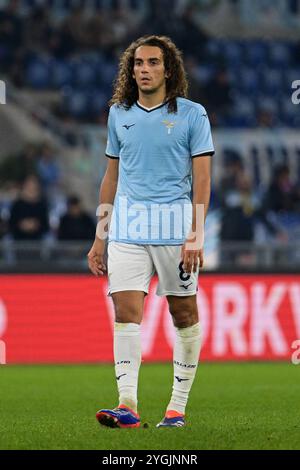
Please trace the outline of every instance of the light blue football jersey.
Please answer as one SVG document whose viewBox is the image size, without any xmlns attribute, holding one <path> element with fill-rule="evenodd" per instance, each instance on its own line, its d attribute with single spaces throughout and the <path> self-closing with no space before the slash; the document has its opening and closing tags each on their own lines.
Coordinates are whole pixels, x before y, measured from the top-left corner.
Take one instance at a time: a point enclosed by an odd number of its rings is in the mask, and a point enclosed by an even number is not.
<svg viewBox="0 0 300 470">
<path fill-rule="evenodd" d="M 182 245 L 191 227 L 192 219 L 191 187 L 192 179 L 192 158 L 207 154 L 214 155 L 214 149 L 209 121 L 206 111 L 202 105 L 183 98 L 177 98 L 177 113 L 168 113 L 167 104 L 163 104 L 150 110 L 136 103 L 128 110 L 114 104 L 110 109 L 108 123 L 108 136 L 106 154 L 109 158 L 119 158 L 119 177 L 108 241 L 117 241 L 126 243 L 160 245 Z"/>
</svg>

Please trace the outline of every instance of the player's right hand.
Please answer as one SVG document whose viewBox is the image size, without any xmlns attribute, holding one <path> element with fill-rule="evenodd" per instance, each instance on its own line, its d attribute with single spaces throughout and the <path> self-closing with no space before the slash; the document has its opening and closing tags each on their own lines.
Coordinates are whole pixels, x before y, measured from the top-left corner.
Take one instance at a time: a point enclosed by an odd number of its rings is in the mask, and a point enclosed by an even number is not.
<svg viewBox="0 0 300 470">
<path fill-rule="evenodd" d="M 92 246 L 92 247 L 87 255 L 88 261 L 88 265 L 90 270 L 95 276 L 99 276 L 103 275 L 106 271 L 106 266 L 104 262 L 105 242 L 104 240 L 100 240 L 99 238 L 96 238 Z"/>
</svg>

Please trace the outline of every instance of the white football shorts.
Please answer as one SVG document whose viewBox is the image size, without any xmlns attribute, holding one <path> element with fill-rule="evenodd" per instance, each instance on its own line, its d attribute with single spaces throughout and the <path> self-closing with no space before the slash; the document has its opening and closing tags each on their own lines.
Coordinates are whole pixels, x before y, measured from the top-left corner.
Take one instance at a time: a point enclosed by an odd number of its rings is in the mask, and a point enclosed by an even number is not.
<svg viewBox="0 0 300 470">
<path fill-rule="evenodd" d="M 195 295 L 198 289 L 198 279 L 199 269 L 194 273 L 188 274 L 183 271 L 181 260 L 181 245 L 176 246 L 168 245 L 147 245 L 129 244 L 112 241 L 108 243 L 108 283 L 109 281 L 108 295 L 118 292 L 131 290 L 148 292 L 151 279 L 156 272 L 159 279 L 156 295 L 163 296 L 171 295 L 178 296 L 188 296 Z"/>
</svg>

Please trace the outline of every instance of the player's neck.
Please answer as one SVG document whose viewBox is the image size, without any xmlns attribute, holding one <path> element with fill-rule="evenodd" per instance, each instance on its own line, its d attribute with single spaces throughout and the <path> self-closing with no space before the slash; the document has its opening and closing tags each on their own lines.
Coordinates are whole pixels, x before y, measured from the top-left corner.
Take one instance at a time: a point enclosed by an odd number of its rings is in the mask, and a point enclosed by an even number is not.
<svg viewBox="0 0 300 470">
<path fill-rule="evenodd" d="M 157 93 L 155 93 L 152 95 L 148 95 L 141 92 L 139 92 L 139 96 L 138 101 L 140 105 L 144 107 L 149 109 L 160 105 L 165 102 L 166 97 L 165 90 L 162 91 Z"/>
</svg>

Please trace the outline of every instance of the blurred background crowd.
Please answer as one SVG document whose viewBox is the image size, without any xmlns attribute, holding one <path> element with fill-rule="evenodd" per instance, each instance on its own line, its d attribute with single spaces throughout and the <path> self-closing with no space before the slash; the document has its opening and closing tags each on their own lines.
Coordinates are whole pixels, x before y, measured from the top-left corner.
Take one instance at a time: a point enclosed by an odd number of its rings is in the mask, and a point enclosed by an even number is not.
<svg viewBox="0 0 300 470">
<path fill-rule="evenodd" d="M 46 241 L 52 248 L 54 241 L 88 241 L 94 238 L 97 192 L 106 164 L 104 154 L 108 106 L 120 55 L 131 41 L 145 34 L 164 34 L 170 36 L 183 53 L 190 86 L 190 99 L 202 103 L 209 113 L 216 145 L 211 209 L 207 223 L 208 243 L 207 250 L 210 267 L 249 267 L 261 264 L 270 268 L 287 264 L 300 265 L 300 251 L 296 244 L 300 234 L 300 106 L 292 101 L 293 82 L 300 79 L 300 0 L 211 0 L 20 0 L 0 1 L 0 78 L 6 83 L 7 105 L 1 105 L 0 200 L 0 259 L 4 265 L 17 263 L 18 256 L 7 256 L 7 250 L 17 241 L 35 242 Z M 31 250 L 30 259 L 36 255 Z"/>
<path fill-rule="evenodd" d="M 201 5 L 217 4 L 223 2 L 162 0 L 136 1 L 129 0 L 93 1 L 29 1 L 11 0 L 0 12 L 0 46 L 1 73 L 7 73 L 17 87 L 60 92 L 60 100 L 52 104 L 52 111 L 63 119 L 75 119 L 85 122 L 106 123 L 107 103 L 110 97 L 121 51 L 134 39 L 145 34 L 164 34 L 170 36 L 183 52 L 190 83 L 191 98 L 204 104 L 208 110 L 214 125 L 219 126 L 246 128 L 259 126 L 271 128 L 281 125 L 296 127 L 300 124 L 299 114 L 287 102 L 291 81 L 299 66 L 300 43 L 289 37 L 272 39 L 235 37 L 230 39 L 218 37 L 218 32 L 203 27 L 197 19 L 201 13 Z M 229 8 L 228 14 L 236 16 L 241 21 L 243 16 L 237 16 L 237 11 L 242 11 L 241 6 L 249 4 L 250 16 L 255 23 L 255 3 L 261 3 L 260 14 L 276 24 L 276 12 L 280 19 L 282 1 L 265 1 L 255 2 L 225 1 Z M 299 2 L 285 0 L 285 14 L 297 17 Z"/>
</svg>

